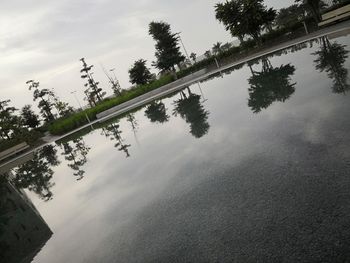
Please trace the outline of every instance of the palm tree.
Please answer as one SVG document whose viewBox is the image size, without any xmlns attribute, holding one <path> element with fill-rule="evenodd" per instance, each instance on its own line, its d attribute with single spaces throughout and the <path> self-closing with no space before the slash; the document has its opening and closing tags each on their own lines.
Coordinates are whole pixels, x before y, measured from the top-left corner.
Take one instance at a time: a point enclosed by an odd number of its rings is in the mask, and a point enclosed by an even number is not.
<svg viewBox="0 0 350 263">
<path fill-rule="evenodd" d="M 216 55 L 217 55 L 222 52 L 222 43 L 220 42 L 218 42 L 213 46 L 212 50 L 215 56 Z"/>
<path fill-rule="evenodd" d="M 197 57 L 196 53 L 192 52 L 190 55 L 190 57 L 193 61 L 194 63 L 198 62 L 196 61 Z"/>
</svg>

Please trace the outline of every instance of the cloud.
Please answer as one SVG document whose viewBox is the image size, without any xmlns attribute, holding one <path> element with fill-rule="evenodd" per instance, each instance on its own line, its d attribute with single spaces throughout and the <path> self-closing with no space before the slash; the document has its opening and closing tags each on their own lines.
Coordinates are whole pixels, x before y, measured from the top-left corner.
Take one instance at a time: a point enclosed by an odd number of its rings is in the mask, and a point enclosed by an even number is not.
<svg viewBox="0 0 350 263">
<path fill-rule="evenodd" d="M 189 52 L 195 52 L 199 54 L 210 48 L 214 42 L 219 41 L 223 42 L 230 41 L 231 37 L 215 19 L 213 7 L 217 0 L 205 1 L 198 0 L 190 1 L 181 0 L 177 1 L 144 0 L 134 1 L 121 0 L 117 1 L 107 0 L 77 0 L 73 1 L 65 0 L 55 1 L 29 0 L 25 1 L 13 0 L 0 2 L 0 51 L 1 55 L 0 66 L 1 73 L 0 80 L 2 84 L 0 90 L 2 97 L 11 99 L 15 106 L 20 107 L 27 103 L 32 103 L 30 92 L 26 90 L 25 81 L 29 78 L 37 79 L 48 88 L 54 88 L 60 96 L 74 105 L 75 101 L 70 98 L 69 92 L 74 89 L 82 93 L 83 88 L 79 73 L 80 67 L 79 58 L 85 57 L 89 63 L 95 64 L 95 75 L 107 91 L 110 92 L 106 78 L 99 66 L 99 62 L 111 68 L 117 68 L 117 72 L 123 87 L 129 87 L 127 70 L 136 59 L 143 58 L 149 61 L 149 66 L 154 58 L 154 42 L 148 34 L 148 23 L 153 20 L 163 20 L 170 23 L 174 32 L 182 31 L 182 37 Z M 280 4 L 281 1 L 269 0 L 270 5 Z"/>
</svg>

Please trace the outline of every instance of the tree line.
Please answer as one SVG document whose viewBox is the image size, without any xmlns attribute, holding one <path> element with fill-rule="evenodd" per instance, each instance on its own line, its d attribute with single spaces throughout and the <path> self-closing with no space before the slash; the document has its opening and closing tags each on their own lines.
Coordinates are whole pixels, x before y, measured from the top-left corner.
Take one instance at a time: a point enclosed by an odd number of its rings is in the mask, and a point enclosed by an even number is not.
<svg viewBox="0 0 350 263">
<path fill-rule="evenodd" d="M 311 17 L 317 22 L 321 19 L 321 11 L 325 4 L 320 0 L 295 0 L 295 4 L 287 8 L 282 8 L 278 13 L 275 9 L 266 7 L 263 0 L 228 0 L 218 3 L 214 7 L 216 18 L 232 36 L 237 38 L 242 42 L 247 38 L 253 38 L 257 43 L 261 43 L 262 33 L 270 31 L 277 27 L 287 27 L 292 23 Z M 10 105 L 10 100 L 0 101 L 0 139 L 5 140 L 11 140 L 19 135 L 36 129 L 42 124 L 50 123 L 59 118 L 64 118 L 72 114 L 75 110 L 68 103 L 61 100 L 52 89 L 41 88 L 39 81 L 30 80 L 25 83 L 33 93 L 33 99 L 39 109 L 40 116 L 34 112 L 31 105 L 25 105 L 20 111 Z M 172 74 L 176 79 L 176 67 L 180 69 L 190 64 L 197 62 L 197 55 L 193 52 L 187 59 L 180 50 L 180 38 L 178 33 L 173 33 L 169 24 L 162 21 L 158 22 L 152 21 L 148 27 L 148 32 L 155 42 L 155 61 L 152 62 L 152 66 L 159 70 L 159 74 Z M 103 90 L 93 76 L 93 65 L 89 65 L 84 58 L 81 57 L 82 67 L 80 71 L 81 77 L 84 81 L 84 90 L 85 97 L 90 107 L 94 107 L 105 99 L 107 92 Z M 152 74 L 145 59 L 137 59 L 128 71 L 130 82 L 136 86 L 149 84 L 157 78 L 156 74 Z M 123 96 L 123 91 L 116 76 L 110 76 L 106 71 L 114 96 Z M 207 51 L 205 55 L 217 54 L 232 47 L 230 43 L 223 44 L 218 41 L 213 47 L 211 51 Z M 336 5 L 342 0 L 333 0 Z"/>
</svg>

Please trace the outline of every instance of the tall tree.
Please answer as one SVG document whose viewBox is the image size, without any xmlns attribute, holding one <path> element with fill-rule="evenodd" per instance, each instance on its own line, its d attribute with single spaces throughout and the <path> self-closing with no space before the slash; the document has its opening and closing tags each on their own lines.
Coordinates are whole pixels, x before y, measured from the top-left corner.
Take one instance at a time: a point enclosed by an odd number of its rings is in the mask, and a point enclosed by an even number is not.
<svg viewBox="0 0 350 263">
<path fill-rule="evenodd" d="M 295 2 L 301 4 L 306 10 L 307 11 L 311 13 L 313 17 L 316 22 L 320 22 L 322 20 L 321 13 L 321 9 L 324 4 L 321 0 L 295 0 Z"/>
<path fill-rule="evenodd" d="M 175 65 L 179 65 L 183 61 L 185 60 L 185 57 L 181 54 L 179 45 L 178 44 L 179 39 L 177 35 L 171 32 L 170 25 L 164 22 L 151 22 L 149 25 L 149 33 L 153 38 L 156 42 L 155 49 L 156 47 L 156 51 L 155 55 L 157 60 L 153 65 L 162 71 L 167 71 L 171 70 L 175 71 Z"/>
<path fill-rule="evenodd" d="M 304 14 L 305 10 L 302 6 L 297 4 L 294 4 L 290 6 L 285 8 L 282 8 L 279 10 L 275 20 L 275 24 L 280 28 L 284 27 L 288 27 L 294 24 L 304 18 Z"/>
<path fill-rule="evenodd" d="M 21 113 L 20 114 L 22 118 L 23 124 L 28 127 L 33 129 L 39 126 L 40 123 L 39 116 L 32 110 L 31 105 L 26 105 L 21 109 Z"/>
<path fill-rule="evenodd" d="M 144 85 L 150 82 L 153 78 L 153 76 L 148 68 L 147 69 L 146 63 L 147 61 L 142 59 L 138 59 L 140 60 L 135 61 L 133 65 L 129 70 L 129 74 L 130 82 L 133 84 L 140 85 Z"/>
<path fill-rule="evenodd" d="M 55 118 L 54 113 L 53 115 L 52 109 L 54 105 L 52 101 L 50 101 L 50 97 L 53 97 L 54 95 L 52 91 L 48 89 L 39 89 L 40 83 L 33 80 L 30 80 L 25 83 L 29 85 L 29 90 L 34 90 L 33 93 L 33 100 L 35 101 L 39 99 L 40 100 L 38 104 L 38 106 L 43 117 L 45 121 L 49 122 L 54 120 Z"/>
<path fill-rule="evenodd" d="M 263 4 L 263 0 L 227 0 L 223 3 L 217 3 L 215 6 L 216 19 L 218 20 L 225 26 L 226 30 L 230 32 L 232 36 L 239 38 L 242 43 L 245 35 L 248 35 L 252 37 L 256 40 L 259 40 L 261 32 L 264 28 L 269 28 L 272 22 L 276 16 L 276 12 L 273 8 L 268 8 Z"/>
<path fill-rule="evenodd" d="M 102 89 L 98 87 L 99 83 L 94 80 L 92 71 L 93 65 L 88 66 L 86 62 L 85 63 L 85 58 L 81 58 L 80 61 L 82 61 L 83 67 L 80 72 L 82 73 L 81 78 L 83 79 L 87 79 L 87 82 L 83 85 L 88 89 L 84 90 L 87 95 L 90 104 L 95 105 L 98 101 L 102 101 L 103 97 Z"/>
<path fill-rule="evenodd" d="M 212 48 L 212 53 L 213 51 L 214 55 L 217 55 L 222 52 L 222 43 L 220 42 L 218 42 L 214 44 Z"/>
<path fill-rule="evenodd" d="M 314 61 L 316 65 L 316 69 L 321 72 L 325 71 L 327 74 L 333 81 L 332 91 L 335 93 L 344 93 L 350 90 L 350 86 L 348 83 L 348 69 L 343 65 L 348 57 L 349 51 L 344 48 L 347 46 L 336 43 L 331 43 L 327 37 L 321 37 L 321 48 L 314 53 L 318 58 Z"/>
</svg>

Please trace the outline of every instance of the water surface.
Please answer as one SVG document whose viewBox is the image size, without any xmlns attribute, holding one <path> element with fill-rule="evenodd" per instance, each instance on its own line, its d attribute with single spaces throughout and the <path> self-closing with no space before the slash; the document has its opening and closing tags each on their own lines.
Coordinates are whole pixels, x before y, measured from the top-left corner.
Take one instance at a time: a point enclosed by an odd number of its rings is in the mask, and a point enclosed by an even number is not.
<svg viewBox="0 0 350 263">
<path fill-rule="evenodd" d="M 349 61 L 348 57 L 350 37 L 345 36 L 335 39 L 325 37 L 237 66 L 128 114 L 122 118 L 110 120 L 106 123 L 46 147 L 34 154 L 33 159 L 10 172 L 11 184 L 3 182 L 8 187 L 23 189 L 25 193 L 11 191 L 18 203 L 33 204 L 36 215 L 24 220 L 18 208 L 10 208 L 1 217 L 11 214 L 25 222 L 39 221 L 41 237 L 31 246 L 33 262 L 291 262 L 343 262 L 350 259 L 350 176 L 350 144 Z M 25 239 L 39 235 L 34 232 L 28 232 L 14 223 L 11 227 L 2 226 L 9 237 L 3 235 L 2 248 L 7 244 L 9 263 L 13 252 L 26 244 Z M 19 237 L 12 238 L 15 231 Z"/>
</svg>

